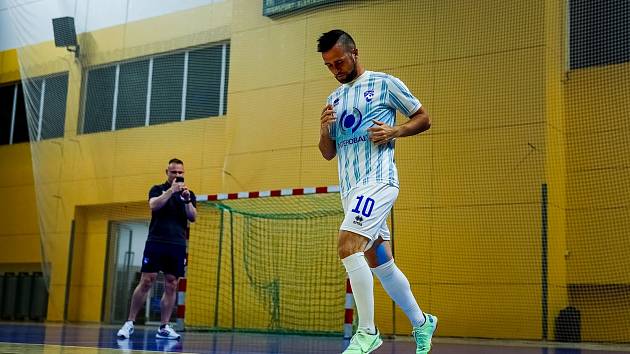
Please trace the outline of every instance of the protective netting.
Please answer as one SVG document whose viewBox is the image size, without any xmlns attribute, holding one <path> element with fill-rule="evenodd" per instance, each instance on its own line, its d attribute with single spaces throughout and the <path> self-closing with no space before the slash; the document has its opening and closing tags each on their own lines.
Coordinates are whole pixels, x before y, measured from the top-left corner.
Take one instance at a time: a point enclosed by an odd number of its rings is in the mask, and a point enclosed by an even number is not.
<svg viewBox="0 0 630 354">
<path fill-rule="evenodd" d="M 398 139 L 395 151 L 401 186 L 393 220 L 395 258 L 409 279 L 422 309 L 440 317 L 438 336 L 630 343 L 629 209 L 630 201 L 630 126 L 626 107 L 630 101 L 630 57 L 627 37 L 630 9 L 627 1 L 421 1 L 411 0 L 321 1 L 327 4 L 291 13 L 291 2 L 224 0 L 144 19 L 130 3 L 108 5 L 124 14 L 113 27 L 87 30 L 99 8 L 90 1 L 74 9 L 81 47 L 79 59 L 48 42 L 35 44 L 31 14 L 18 5 L 12 18 L 25 46 L 18 48 L 21 83 L 7 94 L 24 94 L 43 259 L 51 290 L 49 316 L 60 320 L 66 306 L 71 320 L 100 321 L 101 302 L 107 302 L 103 272 L 109 221 L 148 219 L 145 196 L 150 186 L 161 182 L 165 162 L 173 156 L 185 160 L 187 182 L 197 194 L 208 194 L 336 184 L 336 163 L 323 161 L 318 151 L 319 115 L 328 94 L 338 86 L 315 50 L 318 35 L 336 27 L 346 30 L 356 39 L 360 60 L 369 70 L 386 72 L 400 78 L 423 103 L 433 119 L 432 129 L 418 137 Z M 316 196 L 292 199 L 275 198 L 219 203 L 200 203 L 200 217 L 191 232 L 186 324 L 201 328 L 320 332 L 340 332 L 343 313 L 343 268 L 335 256 L 335 234 L 341 220 L 338 205 Z M 376 285 L 376 322 L 383 333 L 408 334 L 410 323 Z M 262 16 L 272 4 L 283 5 L 280 18 Z M 97 212 L 106 204 L 108 213 Z"/>
</svg>

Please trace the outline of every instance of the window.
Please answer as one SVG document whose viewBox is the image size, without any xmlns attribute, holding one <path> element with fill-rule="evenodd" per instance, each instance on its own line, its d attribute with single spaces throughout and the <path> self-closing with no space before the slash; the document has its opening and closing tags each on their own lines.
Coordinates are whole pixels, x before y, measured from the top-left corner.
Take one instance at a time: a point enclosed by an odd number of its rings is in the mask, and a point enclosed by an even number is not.
<svg viewBox="0 0 630 354">
<path fill-rule="evenodd" d="M 118 92 L 115 121 L 114 129 L 123 129 L 144 126 L 146 119 L 147 97 L 147 90 L 149 67 L 149 60 L 125 63 L 119 65 L 120 69 L 118 84 Z"/>
<path fill-rule="evenodd" d="M 83 117 L 81 130 L 83 134 L 152 125 L 224 115 L 226 111 L 229 52 L 229 42 L 208 47 L 194 48 L 183 51 L 158 55 L 148 58 L 124 62 L 88 70 L 85 83 Z"/>
<path fill-rule="evenodd" d="M 570 68 L 575 69 L 593 66 L 616 64 L 630 61 L 630 42 L 627 37 L 630 32 L 630 2 L 626 0 L 593 1 L 589 0 L 569 0 L 569 36 Z"/>
<path fill-rule="evenodd" d="M 24 82 L 30 94 L 25 97 L 22 84 L 5 85 L 0 87 L 0 144 L 4 145 L 29 141 L 29 125 L 27 119 L 27 106 L 32 120 L 30 126 L 34 139 L 38 140 L 63 137 L 64 133 L 68 79 L 68 74 L 64 73 L 26 80 Z"/>
<path fill-rule="evenodd" d="M 30 141 L 29 134 L 28 123 L 27 118 L 24 95 L 22 86 L 20 83 L 17 87 L 17 96 L 15 108 L 15 113 L 12 139 L 11 144 L 26 142 Z"/>
<path fill-rule="evenodd" d="M 0 86 L 0 145 L 10 144 L 12 131 L 13 120 L 13 116 L 14 104 L 17 86 L 15 85 L 9 85 L 5 86 Z"/>
<path fill-rule="evenodd" d="M 53 75 L 45 77 L 36 78 L 24 81 L 24 85 L 26 85 L 28 94 L 25 101 L 26 107 L 31 114 L 32 124 L 31 130 L 36 140 L 63 137 L 66 111 L 66 104 L 68 81 L 68 73 L 58 75 Z"/>
<path fill-rule="evenodd" d="M 152 85 L 150 111 L 150 124 L 158 124 L 182 120 L 182 98 L 184 75 L 184 70 L 187 53 L 178 53 L 176 54 L 159 57 L 154 59 L 153 68 Z"/>
<path fill-rule="evenodd" d="M 220 66 L 212 65 L 212 63 L 228 63 L 222 59 L 228 53 L 221 47 L 212 47 L 193 51 L 189 53 L 188 69 L 189 73 L 188 78 L 186 101 L 186 119 L 194 119 L 225 114 L 226 92 L 227 74 L 222 81 L 222 74 L 228 70 Z"/>
<path fill-rule="evenodd" d="M 87 74 L 85 98 L 86 104 L 84 109 L 83 130 L 84 133 L 91 133 L 112 130 L 112 119 L 114 103 L 115 83 L 117 72 L 117 67 L 107 67 L 90 70 Z"/>
<path fill-rule="evenodd" d="M 66 104 L 68 84 L 68 74 L 59 76 L 51 77 L 44 80 L 45 88 L 43 95 L 44 103 L 43 110 L 40 115 L 41 122 L 39 132 L 39 139 L 45 139 L 63 137 L 64 133 L 66 110 Z"/>
</svg>

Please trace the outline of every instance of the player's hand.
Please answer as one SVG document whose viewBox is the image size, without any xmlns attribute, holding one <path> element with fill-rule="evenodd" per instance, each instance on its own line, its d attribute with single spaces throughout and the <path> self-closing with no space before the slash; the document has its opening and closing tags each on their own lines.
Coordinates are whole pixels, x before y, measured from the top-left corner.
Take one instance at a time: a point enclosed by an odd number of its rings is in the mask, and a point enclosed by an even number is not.
<svg viewBox="0 0 630 354">
<path fill-rule="evenodd" d="M 186 201 L 189 201 L 191 196 L 190 192 L 187 186 L 184 186 L 181 194 L 182 198 Z"/>
<path fill-rule="evenodd" d="M 181 192 L 182 191 L 184 187 L 184 183 L 182 182 L 175 182 L 175 180 L 173 180 L 173 181 L 170 188 L 173 193 Z"/>
<path fill-rule="evenodd" d="M 377 145 L 381 145 L 386 144 L 398 137 L 398 128 L 390 126 L 381 121 L 373 120 L 375 126 L 368 128 L 369 136 L 370 140 Z"/>
<path fill-rule="evenodd" d="M 335 123 L 336 119 L 332 105 L 328 104 L 323 108 L 320 119 L 320 135 L 322 136 L 329 137 L 329 133 L 330 125 Z"/>
</svg>

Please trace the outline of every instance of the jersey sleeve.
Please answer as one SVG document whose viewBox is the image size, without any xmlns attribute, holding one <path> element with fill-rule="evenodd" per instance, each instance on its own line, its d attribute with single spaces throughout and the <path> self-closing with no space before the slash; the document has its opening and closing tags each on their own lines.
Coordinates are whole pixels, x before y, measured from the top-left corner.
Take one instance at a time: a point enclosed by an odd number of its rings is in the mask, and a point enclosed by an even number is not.
<svg viewBox="0 0 630 354">
<path fill-rule="evenodd" d="M 148 199 L 161 196 L 163 192 L 161 186 L 157 185 L 154 185 L 150 190 L 148 195 Z"/>
<path fill-rule="evenodd" d="M 417 111 L 422 105 L 418 99 L 413 95 L 405 84 L 399 79 L 392 76 L 388 76 L 387 83 L 388 94 L 387 97 L 387 104 L 391 107 L 399 111 L 403 114 L 408 117 Z"/>
</svg>

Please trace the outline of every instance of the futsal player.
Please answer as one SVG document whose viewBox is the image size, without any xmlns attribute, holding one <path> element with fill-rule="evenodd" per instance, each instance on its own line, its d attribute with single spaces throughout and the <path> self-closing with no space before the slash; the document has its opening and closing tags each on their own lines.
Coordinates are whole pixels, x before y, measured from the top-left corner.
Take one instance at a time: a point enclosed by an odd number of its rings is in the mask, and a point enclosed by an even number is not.
<svg viewBox="0 0 630 354">
<path fill-rule="evenodd" d="M 386 221 L 389 213 L 398 195 L 399 185 L 394 156 L 395 139 L 415 135 L 429 129 L 431 122 L 427 111 L 401 80 L 385 73 L 366 71 L 359 61 L 359 53 L 352 36 L 341 30 L 332 30 L 321 35 L 318 40 L 318 49 L 326 66 L 341 85 L 330 94 L 321 115 L 319 148 L 323 157 L 329 161 L 337 155 L 340 190 L 345 217 L 341 225 L 338 240 L 338 253 L 350 279 L 358 314 L 358 328 L 344 354 L 362 354 L 371 353 L 383 343 L 374 321 L 373 273 L 380 281 L 387 293 L 404 312 L 411 322 L 418 354 L 427 354 L 431 348 L 431 340 L 437 325 L 437 317 L 422 312 L 412 293 L 408 279 L 394 263 L 390 243 L 390 234 Z M 396 110 L 410 118 L 406 122 L 395 126 Z"/>
</svg>

